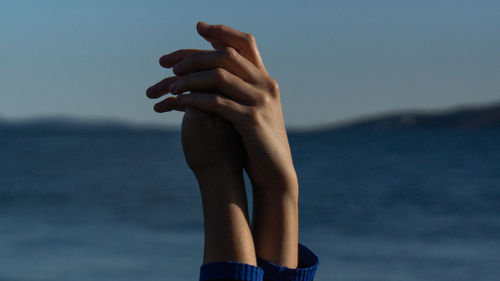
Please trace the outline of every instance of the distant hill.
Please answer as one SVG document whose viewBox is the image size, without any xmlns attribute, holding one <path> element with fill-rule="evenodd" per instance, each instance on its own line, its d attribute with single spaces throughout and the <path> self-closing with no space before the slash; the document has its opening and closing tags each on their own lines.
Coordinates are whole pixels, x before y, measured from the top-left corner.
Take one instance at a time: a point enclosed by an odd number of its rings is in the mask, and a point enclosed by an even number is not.
<svg viewBox="0 0 500 281">
<path fill-rule="evenodd" d="M 87 120 L 79 119 L 67 116 L 58 116 L 56 117 L 47 117 L 35 119 L 11 121 L 4 119 L 0 119 L 0 136 L 4 135 L 46 135 L 50 136 L 55 135 L 101 135 L 134 134 L 138 133 L 151 134 L 166 134 L 174 132 L 176 129 L 157 126 L 135 125 L 123 121 L 105 120 Z"/>
<path fill-rule="evenodd" d="M 463 107 L 450 110 L 443 110 L 431 112 L 417 111 L 409 111 L 362 118 L 349 122 L 338 124 L 320 130 L 368 129 L 385 130 L 399 129 L 442 128 L 470 129 L 481 128 L 500 128 L 500 104 L 479 107 Z M 0 136 L 11 135 L 86 135 L 91 134 L 106 135 L 129 134 L 167 134 L 175 132 L 179 129 L 157 126 L 135 125 L 126 122 L 105 120 L 97 121 L 83 120 L 64 116 L 16 121 L 12 121 L 5 119 L 0 119 Z"/>
<path fill-rule="evenodd" d="M 457 108 L 449 110 L 443 110 L 431 112 L 427 111 L 409 111 L 383 115 L 379 116 L 364 118 L 342 124 L 342 125 L 333 127 L 333 129 L 357 129 L 368 128 L 386 130 L 393 129 L 416 128 L 449 128 L 464 129 L 487 128 L 500 128 L 500 104 L 477 107 L 470 106 Z"/>
</svg>

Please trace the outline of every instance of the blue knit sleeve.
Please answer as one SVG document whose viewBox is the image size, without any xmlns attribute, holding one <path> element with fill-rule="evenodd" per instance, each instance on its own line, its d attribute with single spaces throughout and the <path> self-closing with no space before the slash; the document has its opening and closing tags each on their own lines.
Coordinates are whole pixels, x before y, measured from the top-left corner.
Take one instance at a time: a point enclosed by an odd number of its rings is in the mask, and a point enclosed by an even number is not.
<svg viewBox="0 0 500 281">
<path fill-rule="evenodd" d="M 318 257 L 309 249 L 299 243 L 298 248 L 298 267 L 295 269 L 284 267 L 277 265 L 260 258 L 258 258 L 258 263 L 259 267 L 263 269 L 264 273 L 264 280 L 269 281 L 311 281 L 314 279 L 315 273 L 319 263 Z"/>
<path fill-rule="evenodd" d="M 259 267 L 237 262 L 228 261 L 226 262 L 215 262 L 204 264 L 200 267 L 200 281 L 220 280 L 243 281 L 263 281 L 263 270 Z"/>
</svg>

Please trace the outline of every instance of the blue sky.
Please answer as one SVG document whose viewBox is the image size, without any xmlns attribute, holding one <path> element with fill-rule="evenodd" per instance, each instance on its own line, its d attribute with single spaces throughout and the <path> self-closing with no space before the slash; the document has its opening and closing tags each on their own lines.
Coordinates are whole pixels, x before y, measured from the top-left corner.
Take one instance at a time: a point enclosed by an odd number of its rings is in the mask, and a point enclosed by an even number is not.
<svg viewBox="0 0 500 281">
<path fill-rule="evenodd" d="M 282 100 L 287 124 L 292 127 L 318 126 L 369 114 L 413 108 L 431 109 L 466 104 L 480 104 L 500 100 L 500 1 L 296 1 L 229 1 L 1 1 L 0 10 L 0 118 L 22 118 L 63 114 L 86 118 L 103 118 L 122 119 L 135 122 L 175 125 L 181 121 L 182 113 L 158 114 L 151 110 L 154 102 L 146 98 L 144 92 L 151 85 L 172 73 L 162 68 L 156 63 L 161 55 L 180 48 L 209 48 L 208 44 L 195 33 L 195 25 L 198 20 L 232 26 L 255 35 L 268 70 L 280 84 Z"/>
</svg>

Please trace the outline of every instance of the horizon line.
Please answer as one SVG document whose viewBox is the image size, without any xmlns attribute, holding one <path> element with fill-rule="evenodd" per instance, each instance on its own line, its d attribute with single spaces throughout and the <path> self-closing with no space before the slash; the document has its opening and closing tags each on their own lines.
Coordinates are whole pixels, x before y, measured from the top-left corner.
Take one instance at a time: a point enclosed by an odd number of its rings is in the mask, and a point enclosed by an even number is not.
<svg viewBox="0 0 500 281">
<path fill-rule="evenodd" d="M 393 110 L 389 110 L 382 112 L 370 113 L 338 121 L 310 126 L 302 126 L 290 125 L 286 126 L 286 130 L 297 131 L 315 131 L 333 129 L 345 127 L 363 122 L 401 115 L 429 115 L 450 114 L 455 112 L 477 110 L 482 110 L 491 109 L 496 107 L 500 107 L 500 102 L 485 102 L 487 103 L 465 104 L 461 104 L 435 109 L 417 108 L 413 108 Z M 136 121 L 118 117 L 109 117 L 89 116 L 73 115 L 65 113 L 44 114 L 21 117 L 8 117 L 0 115 L 0 124 L 5 123 L 34 123 L 42 121 L 46 122 L 52 120 L 55 122 L 70 122 L 86 124 L 103 124 L 118 125 L 139 128 L 149 128 L 171 130 L 181 130 L 181 123 L 175 125 L 169 124 L 161 124 L 158 122 Z"/>
</svg>

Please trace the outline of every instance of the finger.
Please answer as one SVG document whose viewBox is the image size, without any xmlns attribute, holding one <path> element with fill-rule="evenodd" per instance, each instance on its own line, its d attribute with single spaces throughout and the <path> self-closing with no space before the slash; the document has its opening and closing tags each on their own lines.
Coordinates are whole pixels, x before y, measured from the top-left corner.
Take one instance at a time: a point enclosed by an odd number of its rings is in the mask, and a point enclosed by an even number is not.
<svg viewBox="0 0 500 281">
<path fill-rule="evenodd" d="M 173 66 L 178 62 L 196 53 L 203 52 L 210 52 L 206 50 L 186 49 L 181 49 L 168 54 L 164 55 L 160 57 L 159 62 L 162 67 L 169 68 Z"/>
<path fill-rule="evenodd" d="M 206 41 L 210 42 L 210 43 L 214 49 L 221 49 L 227 47 L 229 47 L 215 40 L 211 39 L 204 38 Z"/>
<path fill-rule="evenodd" d="M 155 104 L 154 106 L 154 110 L 159 113 L 167 112 L 170 111 L 174 110 L 179 111 L 184 111 L 185 107 L 177 102 L 177 98 L 175 97 L 168 97 L 168 98 L 162 101 Z"/>
<path fill-rule="evenodd" d="M 177 97 L 179 104 L 187 108 L 192 107 L 211 112 L 218 114 L 224 118 L 234 123 L 241 119 L 245 113 L 245 107 L 230 99 L 221 95 L 217 94 L 209 93 L 193 92 L 190 94 L 184 94 Z"/>
<path fill-rule="evenodd" d="M 255 89 L 250 85 L 238 77 L 222 68 L 214 68 L 216 69 L 191 73 L 178 79 L 175 83 L 172 84 L 169 89 L 172 94 L 177 95 L 187 91 L 214 90 L 244 104 L 253 104 L 255 101 Z"/>
<path fill-rule="evenodd" d="M 233 48 L 229 47 L 224 48 L 216 51 L 206 52 L 200 52 L 192 55 L 178 63 L 174 66 L 173 71 L 176 75 L 185 75 L 192 72 L 217 68 L 223 68 L 246 81 L 250 83 L 255 83 L 258 79 L 258 71 L 255 66 L 242 56 Z"/>
<path fill-rule="evenodd" d="M 265 71 L 265 68 L 254 37 L 251 34 L 242 32 L 224 25 L 209 25 L 203 22 L 197 22 L 197 30 L 199 34 L 212 44 L 215 49 L 214 43 L 219 44 L 218 46 L 222 45 L 234 48 L 244 57 L 253 63 L 258 68 Z"/>
<path fill-rule="evenodd" d="M 162 80 L 156 84 L 147 89 L 146 94 L 146 96 L 152 99 L 155 99 L 160 97 L 168 93 L 170 85 L 180 78 L 176 76 L 172 76 L 174 77 L 169 77 Z"/>
</svg>

